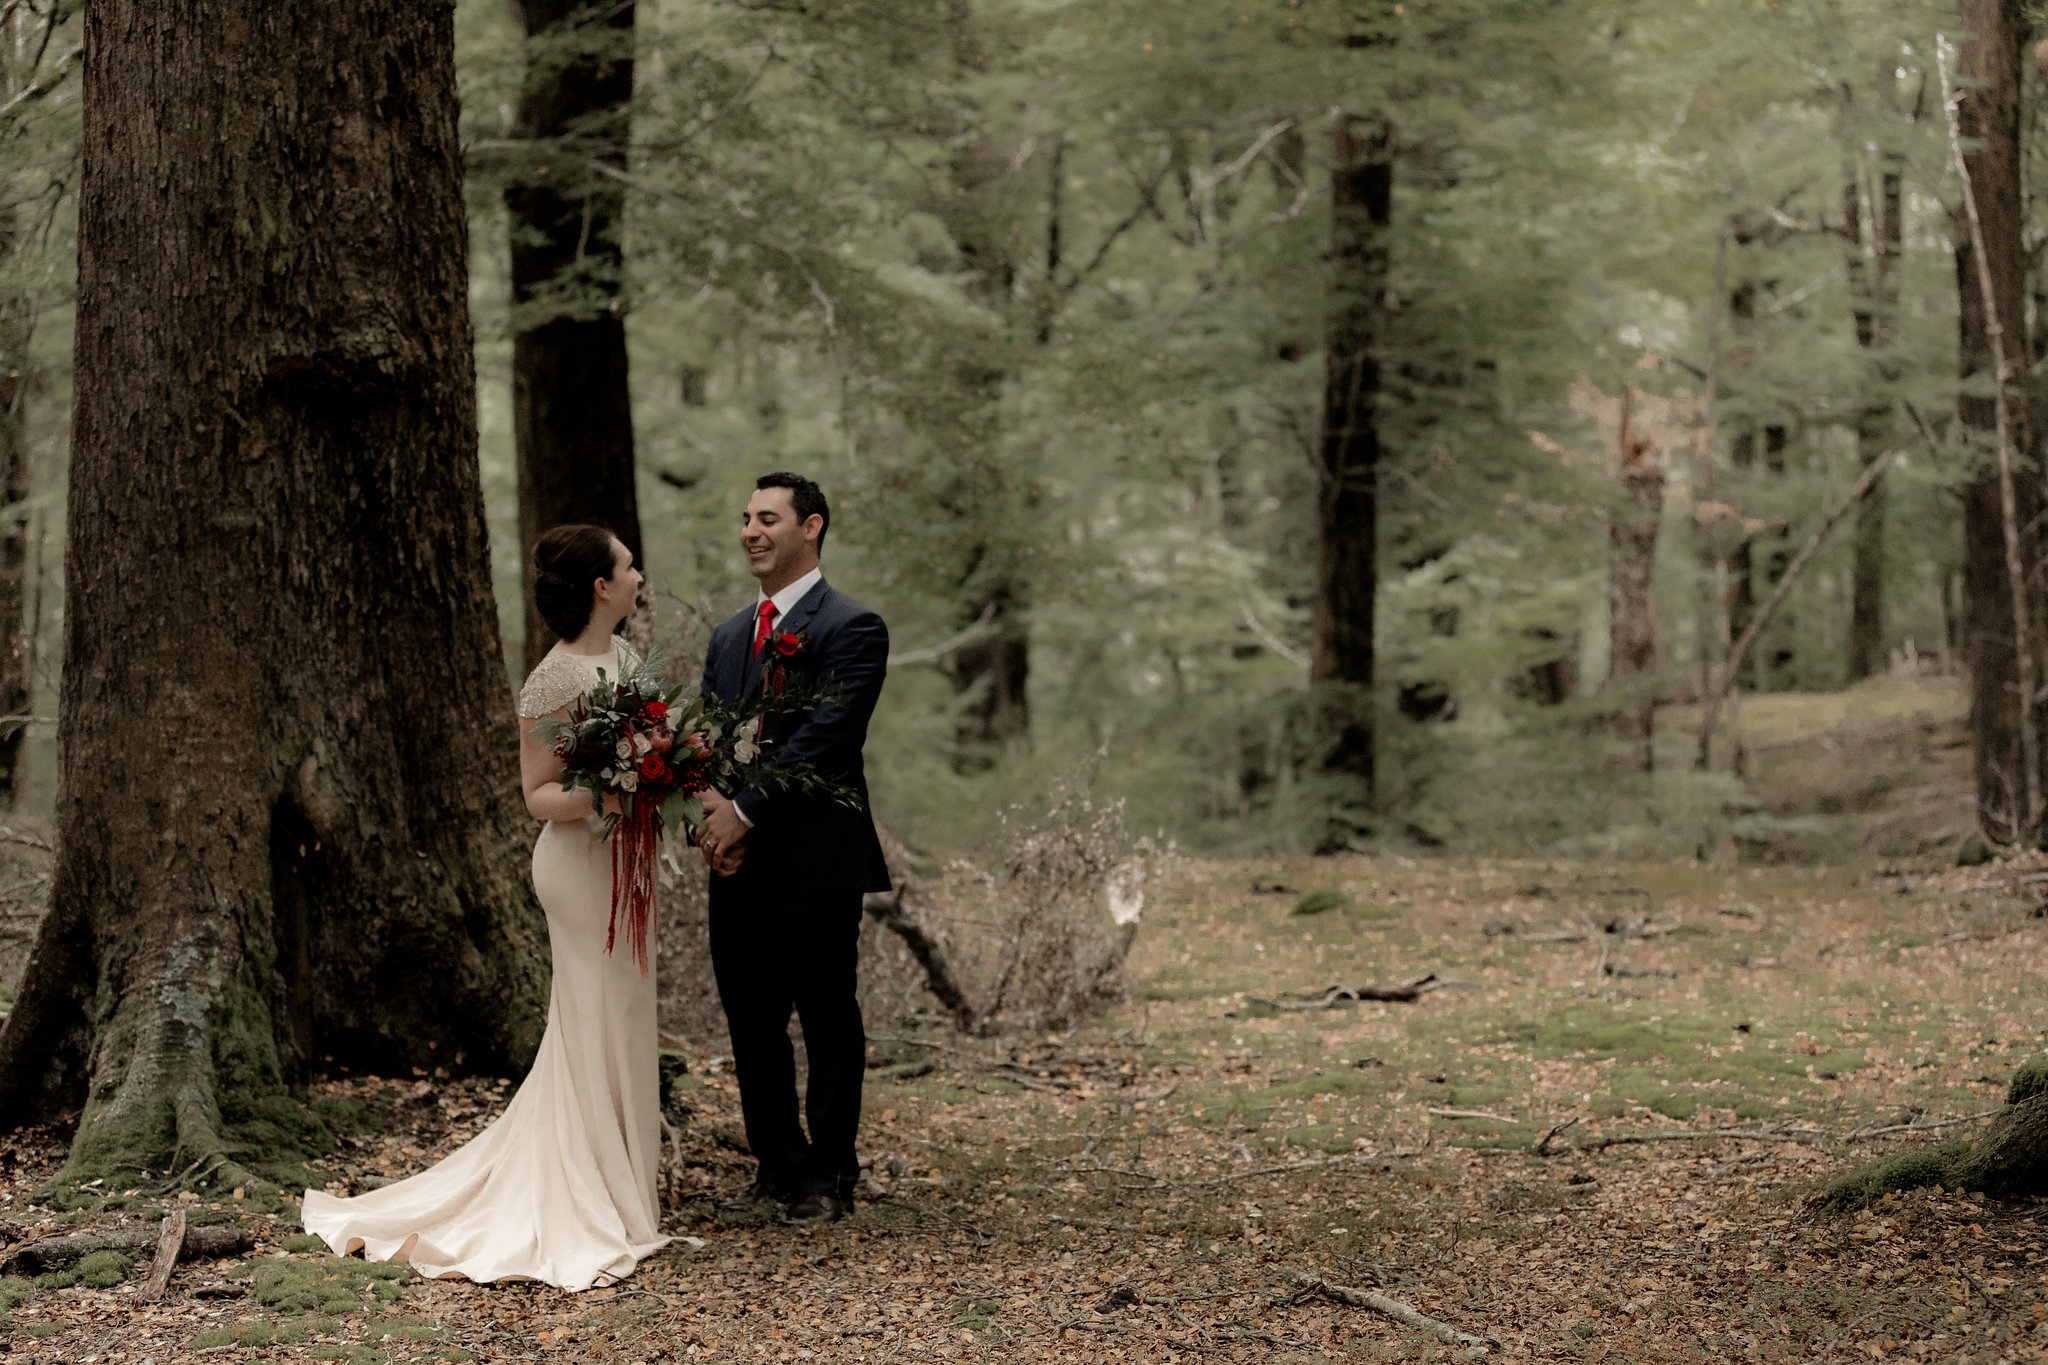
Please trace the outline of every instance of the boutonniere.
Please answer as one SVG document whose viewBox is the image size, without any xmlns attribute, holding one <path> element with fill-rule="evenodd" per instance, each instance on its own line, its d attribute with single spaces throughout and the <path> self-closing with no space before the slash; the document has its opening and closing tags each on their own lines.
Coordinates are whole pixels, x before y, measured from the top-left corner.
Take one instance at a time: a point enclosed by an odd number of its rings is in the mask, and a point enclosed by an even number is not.
<svg viewBox="0 0 2048 1365">
<path fill-rule="evenodd" d="M 763 673 L 764 691 L 779 697 L 786 691 L 788 667 L 802 657 L 808 646 L 808 633 L 801 632 L 778 632 L 771 635 L 763 652 Z"/>
</svg>

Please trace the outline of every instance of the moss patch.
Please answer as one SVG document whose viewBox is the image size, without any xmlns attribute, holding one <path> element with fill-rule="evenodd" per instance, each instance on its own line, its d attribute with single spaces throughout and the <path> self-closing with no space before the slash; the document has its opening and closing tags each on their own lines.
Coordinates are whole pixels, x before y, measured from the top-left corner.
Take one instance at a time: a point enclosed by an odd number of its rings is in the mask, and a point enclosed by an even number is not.
<svg viewBox="0 0 2048 1365">
<path fill-rule="evenodd" d="M 417 1276 L 410 1266 L 392 1262 L 370 1263 L 353 1259 L 327 1256 L 308 1259 L 274 1259 L 255 1262 L 252 1292 L 254 1300 L 265 1308 L 281 1314 L 344 1314 L 359 1311 L 372 1303 L 396 1303 L 400 1297 L 400 1284 Z"/>
<path fill-rule="evenodd" d="M 1956 1163 L 1969 1147 L 1967 1140 L 1957 1141 L 1887 1156 L 1837 1178 L 1826 1187 L 1823 1198 L 1828 1207 L 1843 1210 L 1863 1207 L 1892 1192 L 1929 1187 L 1951 1179 Z"/>
<path fill-rule="evenodd" d="M 125 1281 L 133 1265 L 133 1258 L 118 1251 L 103 1250 L 88 1254 L 68 1269 L 38 1276 L 34 1282 L 36 1289 L 58 1289 L 81 1285 L 96 1288 L 108 1288 Z"/>
</svg>

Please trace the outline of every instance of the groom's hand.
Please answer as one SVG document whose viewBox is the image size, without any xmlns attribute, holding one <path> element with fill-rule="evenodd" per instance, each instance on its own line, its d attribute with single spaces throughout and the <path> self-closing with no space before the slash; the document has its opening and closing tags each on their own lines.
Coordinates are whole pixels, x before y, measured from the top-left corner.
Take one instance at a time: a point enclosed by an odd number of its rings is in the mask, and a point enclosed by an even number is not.
<svg viewBox="0 0 2048 1365">
<path fill-rule="evenodd" d="M 715 870 L 724 856 L 737 850 L 747 836 L 748 827 L 739 817 L 729 799 L 714 790 L 703 794 L 706 817 L 697 834 L 699 844 L 705 851 Z M 732 866 L 738 866 L 736 858 Z"/>
</svg>

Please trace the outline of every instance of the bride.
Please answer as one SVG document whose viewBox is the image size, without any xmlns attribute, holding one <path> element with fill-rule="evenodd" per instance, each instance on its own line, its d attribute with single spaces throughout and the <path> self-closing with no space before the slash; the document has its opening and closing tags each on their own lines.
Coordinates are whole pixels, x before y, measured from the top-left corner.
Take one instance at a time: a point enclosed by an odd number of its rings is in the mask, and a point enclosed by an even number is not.
<svg viewBox="0 0 2048 1365">
<path fill-rule="evenodd" d="M 425 1276 L 460 1276 L 472 1280 L 535 1279 L 572 1291 L 615 1282 L 669 1240 L 659 1233 L 656 1176 L 660 1150 L 654 976 L 640 972 L 630 953 L 604 951 L 611 900 L 611 862 L 587 793 L 562 789 L 560 761 L 532 735 L 540 718 L 564 714 L 572 699 L 597 684 L 600 668 L 613 679 L 639 661 L 612 633 L 633 611 L 642 578 L 627 547 L 602 528 L 571 525 L 549 530 L 536 545 L 535 605 L 561 641 L 534 670 L 519 694 L 522 781 L 528 810 L 546 824 L 535 846 L 531 873 L 547 921 L 554 969 L 548 1020 L 534 1065 L 503 1115 L 476 1138 L 423 1173 L 351 1199 L 307 1190 L 302 1223 L 339 1254 L 406 1261 Z"/>
</svg>

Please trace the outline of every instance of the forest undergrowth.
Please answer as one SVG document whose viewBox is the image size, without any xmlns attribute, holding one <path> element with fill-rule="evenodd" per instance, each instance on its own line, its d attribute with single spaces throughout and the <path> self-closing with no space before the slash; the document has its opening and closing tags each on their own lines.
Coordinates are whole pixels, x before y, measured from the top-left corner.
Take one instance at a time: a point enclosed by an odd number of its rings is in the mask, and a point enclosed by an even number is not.
<svg viewBox="0 0 2048 1365">
<path fill-rule="evenodd" d="M 240 1223 L 255 1236 L 249 1256 L 181 1264 L 160 1301 L 142 1297 L 150 1254 L 102 1253 L 89 1272 L 0 1279 L 0 1345 L 10 1360 L 129 1365 L 184 1360 L 667 1362 L 1196 1360 L 1975 1361 L 2048 1359 L 2047 1203 L 1998 1203 L 1939 1189 L 1892 1195 L 1858 1214 L 1828 1213 L 1817 1198 L 1828 1180 L 1874 1156 L 1968 1133 L 2045 1035 L 2036 983 L 2048 958 L 2047 861 L 1974 867 L 1756 868 L 1387 858 L 1184 863 L 1146 917 L 1127 967 L 1129 1000 L 1074 1031 L 979 1040 L 916 1021 L 874 1019 L 862 1152 L 872 1163 L 855 1216 L 803 1231 L 714 1209 L 749 1178 L 732 1078 L 714 1038 L 688 1044 L 668 1091 L 673 1137 L 661 1179 L 673 1243 L 619 1287 L 590 1293 L 381 1277 L 294 1239 L 295 1200 L 188 1198 L 92 1188 L 31 1202 L 62 1160 L 61 1133 L 16 1133 L 0 1151 L 0 1241 L 157 1220 L 178 1206 L 196 1223 Z M 329 1078 L 314 1096 L 345 1142 L 324 1164 L 337 1190 L 418 1171 L 490 1120 L 510 1086 L 430 1075 Z M 1302 1276 L 1386 1295 L 1491 1346 L 1462 1346 L 1304 1287 Z M 1332 988 L 1397 987 L 1434 974 L 1406 1000 L 1322 1003 Z"/>
</svg>

